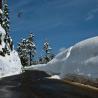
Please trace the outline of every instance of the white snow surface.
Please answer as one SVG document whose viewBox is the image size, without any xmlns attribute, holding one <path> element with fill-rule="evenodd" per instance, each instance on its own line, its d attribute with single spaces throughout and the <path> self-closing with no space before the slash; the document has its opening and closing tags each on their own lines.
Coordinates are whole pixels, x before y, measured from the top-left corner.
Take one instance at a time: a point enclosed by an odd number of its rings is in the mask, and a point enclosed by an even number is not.
<svg viewBox="0 0 98 98">
<path fill-rule="evenodd" d="M 46 77 L 49 79 L 59 79 L 57 80 L 61 79 L 59 76 L 59 75 L 54 75 L 50 77 Z"/>
<path fill-rule="evenodd" d="M 4 40 L 6 33 L 5 31 L 2 27 L 0 23 L 0 34 L 2 35 L 1 40 L 2 41 L 1 44 L 3 45 L 0 45 L 0 52 L 1 50 L 1 49 L 5 47 L 5 46 Z"/>
<path fill-rule="evenodd" d="M 62 51 L 58 54 L 57 55 L 54 59 L 47 64 L 32 65 L 32 66 L 27 68 L 27 69 L 34 70 L 39 70 L 44 71 L 48 73 L 54 75 L 58 75 L 62 80 L 66 75 L 67 74 L 75 74 L 87 76 L 94 78 L 98 78 L 98 36 L 95 37 L 91 38 L 90 38 L 80 42 L 69 48 Z"/>
<path fill-rule="evenodd" d="M 22 67 L 18 54 L 15 50 L 11 51 L 10 50 L 10 55 L 5 54 L 5 56 L 0 55 L 0 78 L 13 75 L 20 74 L 22 71 Z M 4 40 L 6 33 L 4 29 L 2 27 L 0 23 L 0 34 L 1 36 L 0 40 L 1 38 L 0 52 L 3 52 L 2 48 L 5 48 L 5 44 Z"/>
<path fill-rule="evenodd" d="M 13 75 L 19 74 L 23 71 L 21 70 L 22 66 L 20 60 L 18 56 L 18 53 L 14 50 L 9 54 L 11 55 L 7 55 L 6 53 L 5 57 L 1 56 L 0 57 L 0 78 Z"/>
</svg>

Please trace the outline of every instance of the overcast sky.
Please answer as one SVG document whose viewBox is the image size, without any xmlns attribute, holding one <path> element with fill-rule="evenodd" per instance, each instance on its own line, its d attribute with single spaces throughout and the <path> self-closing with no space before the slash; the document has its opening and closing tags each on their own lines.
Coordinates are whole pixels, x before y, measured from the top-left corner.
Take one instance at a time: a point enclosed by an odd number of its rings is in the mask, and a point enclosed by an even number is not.
<svg viewBox="0 0 98 98">
<path fill-rule="evenodd" d="M 9 0 L 10 19 L 11 27 L 11 34 L 13 38 L 15 46 L 16 47 L 17 42 L 19 42 L 21 38 L 22 36 L 22 38 L 26 37 L 29 33 L 30 32 L 34 32 L 35 36 L 35 40 L 38 48 L 37 48 L 39 53 L 41 54 L 41 50 L 43 43 L 45 39 L 48 39 L 52 47 L 54 52 L 58 52 L 60 48 L 66 48 L 84 39 L 98 35 L 98 0 Z"/>
</svg>

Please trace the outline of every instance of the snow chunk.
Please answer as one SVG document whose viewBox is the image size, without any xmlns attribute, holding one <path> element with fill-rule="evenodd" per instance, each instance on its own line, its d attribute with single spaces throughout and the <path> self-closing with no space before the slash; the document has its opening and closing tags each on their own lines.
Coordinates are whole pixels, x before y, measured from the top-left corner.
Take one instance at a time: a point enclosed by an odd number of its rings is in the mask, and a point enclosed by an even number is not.
<svg viewBox="0 0 98 98">
<path fill-rule="evenodd" d="M 49 79 L 62 79 L 58 76 L 60 75 L 54 75 L 48 78 Z"/>
</svg>

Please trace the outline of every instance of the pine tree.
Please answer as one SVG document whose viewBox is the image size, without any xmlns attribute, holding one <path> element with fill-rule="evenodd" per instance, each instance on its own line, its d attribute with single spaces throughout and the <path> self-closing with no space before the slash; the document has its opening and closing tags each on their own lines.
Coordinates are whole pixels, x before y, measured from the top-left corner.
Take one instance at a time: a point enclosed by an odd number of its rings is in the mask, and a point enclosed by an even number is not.
<svg viewBox="0 0 98 98">
<path fill-rule="evenodd" d="M 28 64 L 28 59 L 26 47 L 26 39 L 21 39 L 23 40 L 19 43 L 18 44 L 17 51 L 19 55 L 21 62 L 23 66 L 27 66 Z"/>
<path fill-rule="evenodd" d="M 29 58 L 29 65 L 30 65 L 34 64 L 34 57 L 36 53 L 36 45 L 34 41 L 34 35 L 31 33 L 30 32 L 29 36 L 26 41 L 27 51 Z"/>
<path fill-rule="evenodd" d="M 9 22 L 9 14 L 8 7 L 7 0 L 3 0 L 3 12 L 2 19 L 3 23 L 2 21 L 2 26 L 5 30 L 7 35 L 8 35 L 9 29 L 9 25 L 10 27 Z"/>
<path fill-rule="evenodd" d="M 4 51 L 5 49 L 6 53 L 10 54 L 8 53 L 13 50 L 13 41 L 9 34 L 9 28 L 10 30 L 9 26 L 10 27 L 9 23 L 10 25 L 9 18 L 9 13 L 7 0 L 3 0 L 2 11 L 3 9 L 2 20 L 2 27 L 5 29 L 6 33 L 4 41 L 6 46 L 5 47 Z"/>
<path fill-rule="evenodd" d="M 47 56 L 50 52 L 51 48 L 48 42 L 49 41 L 45 41 L 44 46 L 43 48 L 46 53 Z"/>
<path fill-rule="evenodd" d="M 30 66 L 30 65 L 34 64 L 34 60 L 33 60 L 36 53 L 36 46 L 34 42 L 34 36 L 31 32 L 29 36 L 27 39 L 22 39 L 22 42 L 18 44 L 17 50 L 20 58 L 21 60 L 22 65 L 25 66 Z"/>
<path fill-rule="evenodd" d="M 44 63 L 46 63 L 53 59 L 54 57 L 54 56 L 51 51 L 52 49 L 50 46 L 48 41 L 45 41 L 43 49 L 45 52 Z"/>
</svg>

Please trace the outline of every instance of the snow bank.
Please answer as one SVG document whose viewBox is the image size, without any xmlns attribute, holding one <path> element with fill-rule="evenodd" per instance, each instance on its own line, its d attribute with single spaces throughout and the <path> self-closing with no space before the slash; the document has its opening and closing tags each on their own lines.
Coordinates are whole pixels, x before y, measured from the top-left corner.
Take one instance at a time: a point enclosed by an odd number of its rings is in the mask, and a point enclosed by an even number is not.
<svg viewBox="0 0 98 98">
<path fill-rule="evenodd" d="M 35 65 L 33 65 L 27 69 L 36 70 L 34 69 L 44 71 L 50 74 L 54 75 L 58 75 L 63 79 L 66 75 L 67 74 L 75 74 L 89 76 L 94 78 L 98 78 L 98 36 L 96 37 L 94 37 L 80 42 L 69 48 L 62 51 L 51 61 L 47 64 L 41 65 L 42 64 L 34 66 Z"/>
<path fill-rule="evenodd" d="M 1 56 L 0 57 L 0 78 L 3 77 L 9 76 L 12 75 L 20 74 L 22 72 L 21 68 L 22 66 L 20 60 L 16 51 L 14 50 L 9 54 L 11 55 L 7 55 L 6 53 L 5 57 Z"/>
<path fill-rule="evenodd" d="M 8 47 L 4 40 L 5 40 L 6 33 L 4 29 L 2 27 L 0 23 L 0 42 L 1 40 L 0 47 L 0 53 L 1 53 L 5 55 L 0 55 L 0 78 L 3 77 L 9 76 L 12 75 L 20 74 L 22 72 L 21 68 L 22 66 L 20 60 L 16 51 L 14 49 L 12 52 L 10 48 L 6 48 L 9 50 L 10 54 L 11 55 L 4 54 L 3 48 L 2 50 L 3 47 L 5 50 L 5 46 L 7 46 Z"/>
<path fill-rule="evenodd" d="M 65 75 L 69 73 L 73 74 L 77 74 L 81 75 L 90 76 L 94 78 L 98 78 L 98 36 L 96 37 L 95 37 L 88 39 L 76 44 L 77 45 L 74 45 L 71 51 L 70 55 L 66 61 L 65 62 L 64 67 L 63 65 L 62 70 L 60 76 L 62 78 L 64 78 Z"/>
</svg>

